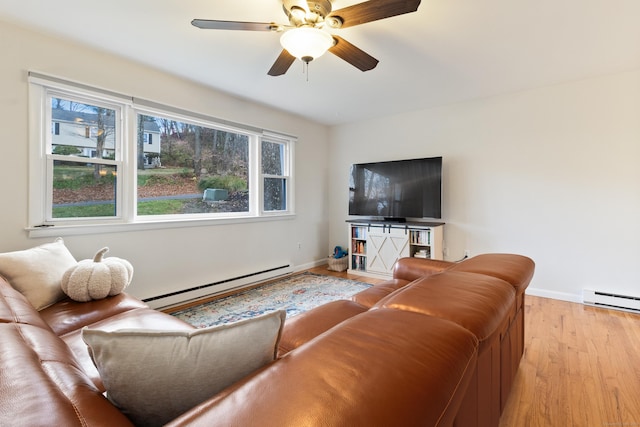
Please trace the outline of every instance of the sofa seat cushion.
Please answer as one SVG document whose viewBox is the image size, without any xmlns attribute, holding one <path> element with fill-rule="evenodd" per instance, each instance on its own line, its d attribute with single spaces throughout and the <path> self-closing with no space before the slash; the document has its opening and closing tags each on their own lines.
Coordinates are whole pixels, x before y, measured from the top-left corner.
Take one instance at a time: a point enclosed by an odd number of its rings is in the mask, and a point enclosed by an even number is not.
<svg viewBox="0 0 640 427">
<path fill-rule="evenodd" d="M 374 308 L 390 308 L 415 312 L 438 317 L 452 321 L 464 327 L 473 333 L 481 343 L 493 337 L 513 314 L 515 307 L 515 290 L 509 283 L 496 278 L 479 274 L 447 271 L 418 280 L 380 301 Z"/>
<path fill-rule="evenodd" d="M 189 331 L 127 330 L 109 332 L 84 328 L 83 337 L 106 386 L 108 399 L 121 409 L 137 426 L 158 426 L 166 423 L 258 369 L 274 360 L 286 315 L 284 309 L 233 323 Z M 252 408 L 248 407 L 244 410 L 250 412 Z"/>
<path fill-rule="evenodd" d="M 352 301 L 346 300 L 337 300 L 322 305 L 288 319 L 284 327 L 282 337 L 280 341 L 278 353 L 280 357 L 292 350 L 297 348 L 345 320 L 368 310 L 368 308 Z"/>
<path fill-rule="evenodd" d="M 352 296 L 351 299 L 359 304 L 369 308 L 373 306 L 379 301 L 393 292 L 405 286 L 411 282 L 409 280 L 397 279 L 392 279 L 373 286 L 357 293 Z"/>
<path fill-rule="evenodd" d="M 39 313 L 27 299 L 24 295 L 12 287 L 4 279 L 0 278 L 0 323 L 20 323 L 33 325 L 51 331 L 47 323 L 43 321 Z"/>
<path fill-rule="evenodd" d="M 473 334 L 453 322 L 408 311 L 381 309 L 367 311 L 343 322 L 226 391 L 223 396 L 216 396 L 169 424 L 173 426 L 251 426 L 272 427 L 295 426 L 451 426 L 474 370 L 477 354 L 477 340 Z"/>
<path fill-rule="evenodd" d="M 24 426 L 127 426 L 131 425 L 128 419 L 108 401 L 84 374 L 76 362 L 72 353 L 62 340 L 50 331 L 36 326 L 17 323 L 0 323 L 0 335 L 2 339 L 0 346 L 0 425 L 5 426 L 19 425 Z"/>
<path fill-rule="evenodd" d="M 129 310 L 98 321 L 87 326 L 93 329 L 104 331 L 114 331 L 124 329 L 147 329 L 181 331 L 190 331 L 195 329 L 193 326 L 177 318 L 147 307 Z M 74 354 L 79 365 L 96 386 L 101 392 L 105 392 L 105 387 L 98 371 L 90 355 L 86 344 L 82 338 L 82 329 L 76 329 L 61 336 L 62 340 L 67 344 Z M 92 302 L 78 304 L 94 304 Z"/>
<path fill-rule="evenodd" d="M 149 307 L 141 301 L 129 295 L 123 293 L 116 296 L 110 297 L 100 300 L 85 302 L 77 302 L 67 298 L 45 309 L 40 311 L 41 317 L 54 331 L 58 335 L 63 335 L 108 318 L 120 313 L 135 309 L 144 308 Z"/>
</svg>

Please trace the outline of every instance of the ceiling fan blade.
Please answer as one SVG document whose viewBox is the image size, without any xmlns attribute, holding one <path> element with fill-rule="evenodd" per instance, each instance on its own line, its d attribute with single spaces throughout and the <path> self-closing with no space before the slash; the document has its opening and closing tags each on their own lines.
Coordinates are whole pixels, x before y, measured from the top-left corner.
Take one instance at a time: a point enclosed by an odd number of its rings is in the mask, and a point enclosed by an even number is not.
<svg viewBox="0 0 640 427">
<path fill-rule="evenodd" d="M 338 18 L 341 23 L 340 27 L 345 28 L 366 23 L 408 13 L 415 12 L 420 4 L 421 0 L 371 0 L 360 3 L 334 11 L 328 16 L 331 18 Z"/>
<path fill-rule="evenodd" d="M 279 76 L 285 74 L 290 67 L 292 65 L 296 58 L 290 54 L 287 50 L 283 49 L 282 51 L 271 68 L 268 72 L 268 75 L 273 76 Z"/>
<path fill-rule="evenodd" d="M 283 28 L 280 25 L 273 23 L 247 22 L 235 21 L 208 20 L 204 19 L 195 19 L 190 22 L 194 26 L 201 29 L 239 30 L 254 31 L 279 31 Z"/>
<path fill-rule="evenodd" d="M 379 61 L 349 42 L 338 36 L 333 35 L 333 37 L 336 42 L 334 46 L 329 49 L 330 52 L 364 72 L 372 69 L 376 67 Z"/>
</svg>

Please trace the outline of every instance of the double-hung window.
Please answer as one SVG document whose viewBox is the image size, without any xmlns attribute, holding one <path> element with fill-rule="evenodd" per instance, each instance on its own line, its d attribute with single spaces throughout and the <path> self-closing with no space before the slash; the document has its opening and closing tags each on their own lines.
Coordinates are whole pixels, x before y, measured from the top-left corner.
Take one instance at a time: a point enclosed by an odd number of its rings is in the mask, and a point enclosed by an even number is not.
<svg viewBox="0 0 640 427">
<path fill-rule="evenodd" d="M 33 230 L 49 227 L 76 229 L 80 226 L 92 226 L 170 223 L 176 226 L 198 220 L 212 221 L 275 217 L 293 214 L 293 155 L 294 137 L 215 119 L 204 115 L 31 73 L 30 78 L 30 187 L 29 222 Z"/>
<path fill-rule="evenodd" d="M 290 157 L 288 151 L 290 146 L 287 141 L 280 140 L 276 137 L 262 139 L 261 151 L 263 196 L 263 210 L 266 212 L 281 212 L 287 210 L 287 203 L 290 184 L 290 163 L 288 160 Z"/>
</svg>

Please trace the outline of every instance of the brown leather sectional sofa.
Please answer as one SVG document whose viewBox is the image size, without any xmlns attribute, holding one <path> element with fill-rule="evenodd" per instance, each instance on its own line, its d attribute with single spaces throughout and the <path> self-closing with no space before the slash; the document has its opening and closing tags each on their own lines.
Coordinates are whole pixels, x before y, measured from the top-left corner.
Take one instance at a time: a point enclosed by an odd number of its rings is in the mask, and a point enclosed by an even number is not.
<svg viewBox="0 0 640 427">
<path fill-rule="evenodd" d="M 524 349 L 524 292 L 534 272 L 534 263 L 526 257 L 507 254 L 486 254 L 458 263 L 408 258 L 397 262 L 393 279 L 355 295 L 352 301 L 335 301 L 287 320 L 280 343 L 278 359 L 172 421 L 171 425 L 243 426 L 496 426 Z M 193 327 L 171 316 L 148 308 L 145 304 L 126 294 L 86 303 L 64 300 L 38 312 L 22 296 L 0 277 L 0 425 L 131 426 L 131 422 L 103 396 L 104 388 L 80 335 L 82 326 L 107 330 L 134 328 L 185 330 Z"/>
</svg>

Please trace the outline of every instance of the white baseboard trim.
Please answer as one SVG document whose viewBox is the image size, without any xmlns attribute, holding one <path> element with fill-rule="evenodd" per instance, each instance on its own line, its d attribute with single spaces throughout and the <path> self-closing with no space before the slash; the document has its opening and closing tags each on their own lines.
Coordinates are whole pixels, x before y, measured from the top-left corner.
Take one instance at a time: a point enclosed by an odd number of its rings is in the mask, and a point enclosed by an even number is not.
<svg viewBox="0 0 640 427">
<path fill-rule="evenodd" d="M 287 264 L 260 272 L 252 273 L 214 283 L 194 287 L 190 289 L 179 290 L 165 295 L 161 295 L 149 298 L 143 300 L 148 306 L 154 309 L 165 309 L 201 300 L 234 290 L 239 290 L 265 281 L 288 276 L 295 272 L 295 268 Z"/>
<path fill-rule="evenodd" d="M 582 294 L 575 294 L 553 291 L 546 289 L 532 287 L 528 287 L 525 294 L 529 295 L 553 299 L 583 304 Z M 307 263 L 293 266 L 293 272 L 295 273 L 327 264 L 327 259 L 326 258 Z"/>
<path fill-rule="evenodd" d="M 327 264 L 327 259 L 320 259 L 322 260 L 318 260 L 303 264 L 297 265 L 293 267 L 293 272 L 300 272 L 308 269 L 313 268 Z"/>
<path fill-rule="evenodd" d="M 177 291 L 172 295 L 165 297 L 156 297 L 145 301 L 151 308 L 158 309 L 165 309 L 204 299 L 233 290 L 240 290 L 246 287 L 254 285 L 264 281 L 281 278 L 312 268 L 327 264 L 327 259 L 322 259 L 311 262 L 285 268 L 280 271 L 275 271 L 271 273 L 266 273 L 227 282 L 221 285 L 202 286 L 197 289 L 184 291 L 183 292 Z"/>
<path fill-rule="evenodd" d="M 525 293 L 529 295 L 559 300 L 577 303 L 583 303 L 582 296 L 581 294 L 573 294 L 548 290 L 544 289 L 528 287 Z"/>
</svg>

